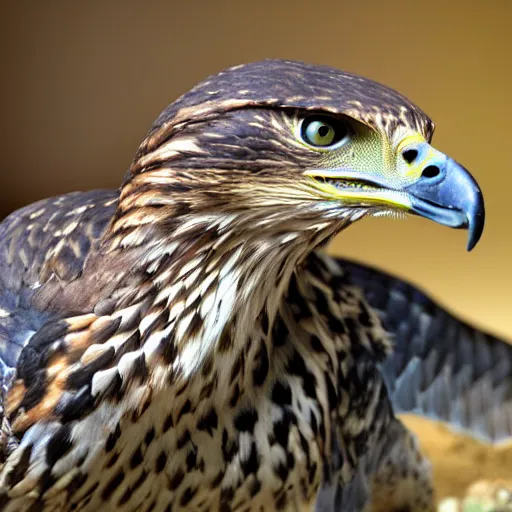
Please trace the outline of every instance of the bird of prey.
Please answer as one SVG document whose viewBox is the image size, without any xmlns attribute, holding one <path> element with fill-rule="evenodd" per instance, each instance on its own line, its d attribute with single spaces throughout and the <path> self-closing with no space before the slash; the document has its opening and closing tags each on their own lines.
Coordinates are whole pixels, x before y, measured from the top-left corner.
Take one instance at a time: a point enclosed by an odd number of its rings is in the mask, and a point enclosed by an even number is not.
<svg viewBox="0 0 512 512">
<path fill-rule="evenodd" d="M 348 226 L 366 217 L 411 212 L 446 226 L 469 229 L 469 250 L 478 242 L 484 226 L 484 202 L 478 185 L 465 168 L 430 145 L 434 127 L 430 119 L 404 96 L 373 81 L 328 67 L 283 60 L 267 60 L 227 69 L 194 87 L 162 112 L 140 146 L 119 190 L 72 193 L 32 204 L 10 215 L 0 225 L 0 349 L 3 399 L 0 444 L 0 508 L 5 511 L 135 511 L 386 510 L 432 510 L 433 504 L 429 465 L 395 414 L 407 411 L 439 418 L 484 438 L 501 441 L 512 433 L 511 414 L 512 351 L 506 344 L 455 319 L 413 287 L 377 271 L 320 253 L 320 248 Z"/>
</svg>

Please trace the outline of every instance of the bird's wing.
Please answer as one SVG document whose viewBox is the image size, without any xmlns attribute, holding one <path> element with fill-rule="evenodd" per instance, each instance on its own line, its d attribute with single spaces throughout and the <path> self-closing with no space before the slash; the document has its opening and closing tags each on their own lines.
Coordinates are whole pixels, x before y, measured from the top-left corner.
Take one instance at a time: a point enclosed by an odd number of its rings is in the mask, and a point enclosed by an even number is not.
<svg viewBox="0 0 512 512">
<path fill-rule="evenodd" d="M 382 371 L 396 413 L 413 413 L 444 421 L 455 430 L 465 431 L 474 437 L 489 442 L 502 442 L 512 437 L 512 346 L 500 339 L 477 329 L 456 318 L 413 286 L 378 270 L 346 260 L 339 260 L 352 283 L 361 288 L 370 306 L 378 312 L 385 328 L 391 335 L 394 342 L 394 351 L 382 364 Z"/>
<path fill-rule="evenodd" d="M 5 390 L 23 346 L 46 323 L 56 319 L 56 314 L 36 308 L 32 299 L 39 288 L 50 279 L 58 279 L 63 286 L 77 278 L 81 272 L 92 244 L 97 240 L 111 219 L 117 202 L 117 192 L 108 190 L 98 190 L 84 193 L 77 192 L 48 199 L 30 205 L 11 214 L 0 225 L 0 379 Z"/>
</svg>

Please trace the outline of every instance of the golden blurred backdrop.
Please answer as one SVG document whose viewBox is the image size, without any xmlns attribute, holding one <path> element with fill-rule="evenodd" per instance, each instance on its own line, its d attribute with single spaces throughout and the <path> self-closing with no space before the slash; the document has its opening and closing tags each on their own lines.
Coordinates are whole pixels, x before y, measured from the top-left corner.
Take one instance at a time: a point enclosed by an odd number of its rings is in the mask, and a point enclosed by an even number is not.
<svg viewBox="0 0 512 512">
<path fill-rule="evenodd" d="M 369 0 L 300 2 L 288 0 L 228 1 L 221 0 L 169 1 L 107 1 L 69 2 L 47 0 L 43 2 L 2 2 L 0 15 L 1 101 L 0 216 L 37 199 L 69 191 L 118 186 L 139 144 L 154 119 L 166 105 L 201 79 L 230 65 L 271 57 L 288 58 L 330 65 L 372 78 L 399 90 L 426 111 L 437 123 L 434 145 L 466 166 L 481 184 L 487 204 L 487 225 L 483 238 L 472 254 L 465 251 L 466 235 L 414 217 L 403 221 L 379 219 L 365 221 L 341 234 L 330 250 L 370 263 L 413 281 L 462 317 L 495 333 L 512 339 L 512 238 L 510 234 L 512 179 L 510 129 L 512 113 L 512 0 L 403 2 Z M 429 451 L 440 445 L 445 456 L 450 451 L 433 436 L 424 435 Z"/>
</svg>

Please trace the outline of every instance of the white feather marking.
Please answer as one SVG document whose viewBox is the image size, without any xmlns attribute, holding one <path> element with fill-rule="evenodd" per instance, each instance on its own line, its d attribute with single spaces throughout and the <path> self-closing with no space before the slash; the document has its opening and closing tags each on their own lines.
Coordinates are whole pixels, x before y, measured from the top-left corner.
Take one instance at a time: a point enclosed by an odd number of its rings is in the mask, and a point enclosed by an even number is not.
<svg viewBox="0 0 512 512">
<path fill-rule="evenodd" d="M 185 307 L 189 307 L 190 305 L 194 303 L 194 301 L 200 297 L 201 297 L 201 290 L 199 286 L 194 286 L 196 287 L 190 287 L 191 290 L 185 301 Z"/>
<path fill-rule="evenodd" d="M 170 369 L 166 366 L 161 365 L 157 365 L 152 367 L 151 371 L 151 375 L 152 385 L 153 389 L 161 389 L 165 386 L 168 390 L 168 386 L 169 378 L 168 380 Z"/>
<path fill-rule="evenodd" d="M 170 279 L 170 277 L 174 270 L 171 266 L 160 273 L 157 277 L 153 279 L 153 282 L 157 285 L 159 285 L 163 283 L 167 283 Z"/>
<path fill-rule="evenodd" d="M 208 289 L 214 281 L 216 278 L 216 274 L 212 272 L 204 276 L 201 282 L 198 287 L 200 290 L 201 295 L 205 295 Z"/>
<path fill-rule="evenodd" d="M 92 379 L 91 390 L 91 395 L 96 396 L 107 388 L 118 373 L 117 367 L 113 367 L 108 369 L 99 371 L 94 374 Z"/>
<path fill-rule="evenodd" d="M 80 361 L 83 365 L 87 365 L 101 355 L 111 347 L 104 344 L 91 344 L 85 351 L 81 356 Z"/>
<path fill-rule="evenodd" d="M 178 323 L 176 331 L 176 335 L 178 339 L 183 339 L 185 336 L 188 329 L 190 325 L 191 321 L 195 314 L 194 312 L 193 312 L 179 319 L 179 323 Z"/>
<path fill-rule="evenodd" d="M 129 331 L 125 331 L 127 332 L 117 334 L 109 339 L 105 344 L 114 348 L 116 352 L 122 344 L 131 337 L 135 330 L 131 330 Z"/>
<path fill-rule="evenodd" d="M 158 294 L 155 300 L 155 305 L 165 301 L 169 304 L 183 287 L 183 283 L 179 281 L 174 284 L 164 287 Z"/>
<path fill-rule="evenodd" d="M 204 328 L 198 336 L 188 341 L 175 363 L 175 369 L 180 368 L 186 376 L 190 376 L 202 363 L 207 355 L 213 350 L 213 346 L 218 340 L 225 326 L 231 317 L 235 302 L 236 288 L 239 278 L 239 274 L 233 270 L 229 273 L 227 269 L 233 266 L 238 258 L 233 256 L 229 261 L 223 276 L 219 281 L 219 285 L 215 291 L 209 293 L 203 300 L 199 312 L 205 323 Z M 195 313 L 194 312 L 181 319 L 176 332 L 177 340 L 186 337 L 190 323 Z M 209 275 L 208 284 L 216 277 Z"/>
<path fill-rule="evenodd" d="M 141 354 L 143 354 L 142 350 L 135 350 L 135 351 L 124 354 L 119 361 L 117 365 L 118 370 L 120 375 L 124 379 L 128 378 L 132 370 L 135 361 L 139 358 Z"/>
<path fill-rule="evenodd" d="M 253 438 L 251 433 L 246 432 L 242 432 L 239 436 L 239 457 L 241 462 L 246 462 L 249 458 L 251 453 L 252 441 Z"/>
<path fill-rule="evenodd" d="M 150 275 L 157 271 L 160 266 L 160 259 L 155 259 L 146 269 L 146 273 Z"/>
<path fill-rule="evenodd" d="M 151 389 L 144 385 L 145 386 L 139 386 L 137 387 L 133 386 L 130 388 L 130 392 L 127 397 L 127 403 L 126 405 L 129 410 L 140 410 L 140 409 L 146 401 L 152 391 Z"/>
<path fill-rule="evenodd" d="M 125 236 L 124 237 L 121 242 L 121 246 L 124 247 L 137 246 L 141 244 L 143 242 L 145 234 L 142 230 L 135 230 Z"/>
<path fill-rule="evenodd" d="M 224 230 L 226 228 L 230 228 L 237 219 L 239 215 L 233 214 L 229 214 L 231 215 L 225 215 L 219 219 L 218 225 L 220 230 Z"/>
<path fill-rule="evenodd" d="M 188 276 L 183 280 L 183 282 L 187 288 L 193 288 L 197 281 L 202 271 L 204 270 L 200 267 L 198 267 Z"/>
<path fill-rule="evenodd" d="M 147 314 L 141 321 L 139 327 L 141 334 L 145 334 L 146 332 L 150 327 L 153 322 L 158 318 L 161 313 L 159 312 L 152 312 L 154 313 Z"/>
<path fill-rule="evenodd" d="M 207 351 L 211 350 L 214 344 L 219 338 L 225 326 L 232 316 L 235 302 L 236 289 L 238 282 L 238 274 L 233 271 L 220 280 L 216 291 L 212 293 L 212 297 L 205 301 L 201 308 L 202 316 L 205 320 L 204 335 L 203 342 Z"/>
<path fill-rule="evenodd" d="M 242 249 L 238 248 L 222 267 L 219 273 L 219 277 L 221 280 L 226 276 L 231 273 L 236 266 L 239 260 L 242 253 Z"/>
<path fill-rule="evenodd" d="M 299 234 L 294 232 L 292 232 L 284 236 L 280 241 L 280 243 L 284 245 L 298 238 Z"/>
<path fill-rule="evenodd" d="M 223 246 L 223 244 L 233 235 L 228 231 L 219 236 L 217 240 L 214 243 L 212 248 L 215 250 Z"/>
<path fill-rule="evenodd" d="M 174 365 L 174 369 L 181 369 L 185 378 L 190 377 L 200 365 L 203 359 L 206 350 L 201 339 L 194 339 L 187 343 L 187 344 L 179 355 Z"/>
<path fill-rule="evenodd" d="M 169 255 L 173 254 L 176 249 L 177 249 L 179 245 L 177 241 L 173 241 L 165 244 L 159 244 L 150 249 L 146 254 L 145 261 L 146 262 L 157 260 L 158 261 L 165 255 Z"/>
<path fill-rule="evenodd" d="M 174 303 L 171 307 L 169 311 L 168 323 L 169 322 L 173 322 L 183 311 L 185 307 L 185 303 L 184 299 Z"/>
<path fill-rule="evenodd" d="M 121 323 L 119 327 L 122 330 L 126 324 L 130 322 L 130 321 L 139 311 L 141 306 L 140 302 L 136 304 L 128 307 L 116 312 L 112 317 L 115 318 L 121 317 Z"/>
<path fill-rule="evenodd" d="M 212 311 L 216 300 L 216 294 L 214 290 L 207 295 L 203 297 L 203 300 L 200 307 L 200 313 L 201 317 L 206 318 L 210 315 Z"/>
<path fill-rule="evenodd" d="M 30 214 L 29 219 L 32 220 L 36 219 L 37 218 L 42 215 L 45 211 L 45 208 L 42 208 Z"/>
<path fill-rule="evenodd" d="M 181 276 L 183 276 L 190 271 L 197 267 L 200 262 L 202 261 L 202 257 L 195 257 L 181 267 L 179 274 Z"/>
<path fill-rule="evenodd" d="M 65 227 L 62 231 L 62 232 L 64 235 L 68 235 L 73 232 L 78 225 L 78 223 L 77 221 L 73 221 L 66 226 Z"/>
<path fill-rule="evenodd" d="M 154 151 L 146 155 L 140 159 L 140 164 L 144 166 L 149 162 L 156 160 L 164 160 L 180 154 L 183 152 L 204 153 L 203 149 L 199 147 L 194 139 L 182 137 L 183 138 L 178 138 L 172 139 L 167 143 L 159 147 Z"/>
<path fill-rule="evenodd" d="M 180 236 L 197 227 L 198 226 L 209 226 L 213 224 L 216 220 L 216 216 L 210 215 L 201 215 L 197 214 L 190 218 L 177 227 L 173 234 L 176 236 Z"/>
<path fill-rule="evenodd" d="M 94 205 L 86 204 L 88 205 L 83 205 L 72 210 L 65 215 L 67 216 L 71 216 L 78 215 L 85 212 L 85 211 L 93 206 Z"/>
<path fill-rule="evenodd" d="M 160 266 L 162 258 L 167 255 L 171 255 L 176 249 L 178 245 L 176 242 L 172 242 L 164 245 L 158 245 L 147 251 L 144 260 L 145 263 L 150 263 L 146 269 L 146 273 L 151 274 L 158 270 Z"/>
<path fill-rule="evenodd" d="M 164 330 L 152 333 L 144 344 L 143 349 L 145 356 L 147 365 L 151 365 L 155 358 L 158 354 L 158 349 L 160 344 L 170 333 L 174 327 L 174 324 L 172 324 L 167 326 Z"/>
</svg>

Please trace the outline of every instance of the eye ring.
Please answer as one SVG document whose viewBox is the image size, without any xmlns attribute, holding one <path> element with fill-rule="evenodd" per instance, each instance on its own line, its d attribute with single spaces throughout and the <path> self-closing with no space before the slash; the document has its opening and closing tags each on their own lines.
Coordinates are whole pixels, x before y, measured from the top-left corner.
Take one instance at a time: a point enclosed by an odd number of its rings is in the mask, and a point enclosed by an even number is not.
<svg viewBox="0 0 512 512">
<path fill-rule="evenodd" d="M 330 151 L 343 145 L 349 140 L 351 131 L 347 122 L 337 117 L 321 114 L 312 114 L 301 119 L 298 128 L 298 134 L 303 142 L 309 146 L 317 150 L 326 150 Z"/>
</svg>

